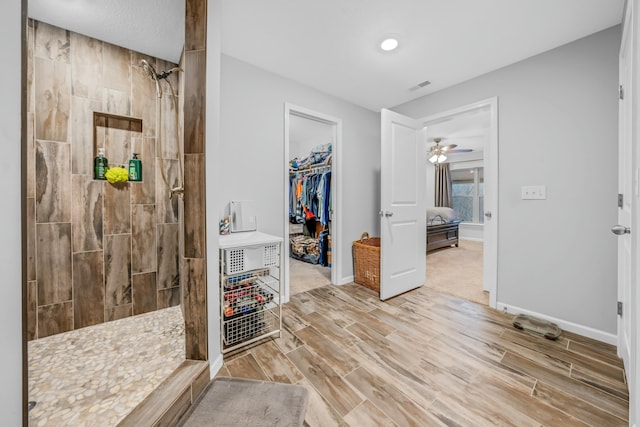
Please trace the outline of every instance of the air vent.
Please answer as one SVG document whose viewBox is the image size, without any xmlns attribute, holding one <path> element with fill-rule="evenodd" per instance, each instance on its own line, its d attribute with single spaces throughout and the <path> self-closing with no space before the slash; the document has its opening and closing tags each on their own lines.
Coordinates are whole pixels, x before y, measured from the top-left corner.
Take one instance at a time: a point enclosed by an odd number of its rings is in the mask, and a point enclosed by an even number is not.
<svg viewBox="0 0 640 427">
<path fill-rule="evenodd" d="M 417 85 L 410 88 L 408 89 L 411 91 L 415 91 L 422 88 L 427 86 L 431 84 L 431 82 L 427 80 L 426 80 L 422 82 L 417 84 Z"/>
</svg>

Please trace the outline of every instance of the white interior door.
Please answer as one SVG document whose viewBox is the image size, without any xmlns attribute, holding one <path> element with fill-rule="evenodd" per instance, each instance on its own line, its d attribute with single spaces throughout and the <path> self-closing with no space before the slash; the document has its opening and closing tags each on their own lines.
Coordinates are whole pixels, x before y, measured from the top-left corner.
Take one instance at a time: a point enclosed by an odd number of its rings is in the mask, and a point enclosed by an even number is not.
<svg viewBox="0 0 640 427">
<path fill-rule="evenodd" d="M 426 241 L 426 142 L 423 132 L 421 122 L 385 109 L 381 113 L 381 200 L 380 223 L 381 249 L 380 298 L 384 300 L 423 285 L 426 278 L 426 265 L 425 261 Z"/>
<path fill-rule="evenodd" d="M 632 2 L 629 2 L 624 27 L 620 52 L 619 67 L 621 90 L 619 110 L 618 171 L 619 169 L 618 192 L 622 200 L 619 204 L 618 215 L 618 223 L 611 230 L 618 235 L 618 300 L 622 305 L 618 318 L 618 354 L 622 357 L 628 376 L 635 378 L 636 374 L 630 363 L 632 359 L 632 317 L 634 313 L 634 307 L 632 295 L 632 270 L 633 266 L 632 247 L 632 240 L 630 232 L 633 208 L 633 159 L 632 155 L 633 139 L 633 97 L 635 93 L 633 86 L 633 55 L 634 25 L 632 25 Z M 629 386 L 631 392 L 632 385 L 630 381 Z"/>
</svg>

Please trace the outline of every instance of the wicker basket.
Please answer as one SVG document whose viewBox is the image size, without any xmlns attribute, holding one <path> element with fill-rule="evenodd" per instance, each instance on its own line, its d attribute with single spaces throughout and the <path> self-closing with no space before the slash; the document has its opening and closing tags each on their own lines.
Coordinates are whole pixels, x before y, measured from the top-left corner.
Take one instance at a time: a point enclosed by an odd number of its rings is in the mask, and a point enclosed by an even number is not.
<svg viewBox="0 0 640 427">
<path fill-rule="evenodd" d="M 380 238 L 376 237 L 370 238 L 368 233 L 364 232 L 359 240 L 353 242 L 353 253 L 355 282 L 371 289 L 379 293 L 380 291 Z"/>
</svg>

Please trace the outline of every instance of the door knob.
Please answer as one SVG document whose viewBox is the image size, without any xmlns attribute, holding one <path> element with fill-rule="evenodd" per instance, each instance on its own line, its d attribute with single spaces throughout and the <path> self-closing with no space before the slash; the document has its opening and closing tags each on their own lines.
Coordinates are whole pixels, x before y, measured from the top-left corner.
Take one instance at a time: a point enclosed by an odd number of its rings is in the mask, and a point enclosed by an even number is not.
<svg viewBox="0 0 640 427">
<path fill-rule="evenodd" d="M 492 217 L 492 212 L 490 211 L 486 211 L 485 213 L 484 211 L 484 216 L 489 219 L 493 218 Z"/>
<path fill-rule="evenodd" d="M 385 217 L 389 217 L 393 216 L 393 212 L 389 211 L 387 211 L 384 213 Z"/>
<path fill-rule="evenodd" d="M 619 235 L 630 234 L 631 232 L 630 228 L 626 227 L 622 225 L 616 225 L 611 228 L 612 233 Z"/>
</svg>

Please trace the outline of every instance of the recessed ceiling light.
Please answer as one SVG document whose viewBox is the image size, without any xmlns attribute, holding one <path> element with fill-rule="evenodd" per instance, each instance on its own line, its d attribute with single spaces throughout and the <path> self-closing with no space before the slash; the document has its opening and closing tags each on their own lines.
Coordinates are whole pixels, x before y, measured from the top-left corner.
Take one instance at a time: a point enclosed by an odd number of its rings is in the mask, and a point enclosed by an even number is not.
<svg viewBox="0 0 640 427">
<path fill-rule="evenodd" d="M 399 43 L 397 38 L 395 37 L 387 37 L 381 42 L 380 46 L 382 50 L 387 51 L 391 51 L 397 48 Z"/>
</svg>

